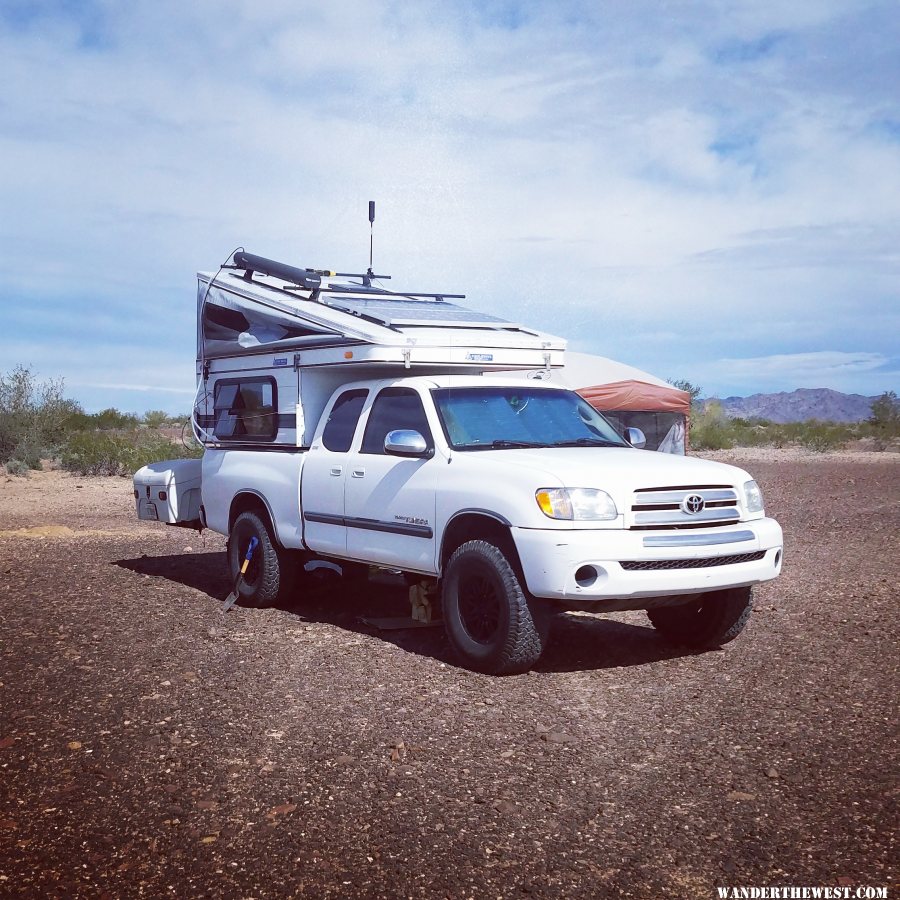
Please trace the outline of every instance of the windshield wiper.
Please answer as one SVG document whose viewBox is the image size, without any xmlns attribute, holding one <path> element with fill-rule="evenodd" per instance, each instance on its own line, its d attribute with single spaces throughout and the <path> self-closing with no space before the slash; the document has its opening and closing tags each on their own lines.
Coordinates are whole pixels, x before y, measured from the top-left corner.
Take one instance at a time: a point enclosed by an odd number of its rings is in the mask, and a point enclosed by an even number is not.
<svg viewBox="0 0 900 900">
<path fill-rule="evenodd" d="M 489 443 L 471 443 L 455 445 L 455 449 L 460 450 L 477 450 L 500 449 L 543 448 L 549 446 L 545 443 L 505 439 L 496 439 Z"/>
<path fill-rule="evenodd" d="M 621 447 L 626 445 L 617 442 L 601 438 L 581 437 L 581 438 L 559 441 L 546 445 L 552 447 L 596 446 L 615 447 Z"/>
<path fill-rule="evenodd" d="M 548 446 L 542 442 L 513 440 L 507 439 L 497 439 L 492 441 L 491 448 L 496 449 L 534 448 L 542 448 Z"/>
</svg>

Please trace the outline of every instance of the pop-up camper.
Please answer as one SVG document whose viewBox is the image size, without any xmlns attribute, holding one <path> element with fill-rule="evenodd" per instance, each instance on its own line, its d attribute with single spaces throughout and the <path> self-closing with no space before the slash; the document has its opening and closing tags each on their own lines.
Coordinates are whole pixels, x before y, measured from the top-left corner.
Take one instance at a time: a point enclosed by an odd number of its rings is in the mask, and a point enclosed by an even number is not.
<svg viewBox="0 0 900 900">
<path fill-rule="evenodd" d="M 204 444 L 239 441 L 245 448 L 254 436 L 267 443 L 307 446 L 327 401 L 337 385 L 358 379 L 454 372 L 477 375 L 483 372 L 558 367 L 563 364 L 565 340 L 450 302 L 464 295 L 394 292 L 371 284 L 390 276 L 358 275 L 301 269 L 241 252 L 226 273 L 198 273 L 197 406 L 198 437 Z"/>
</svg>

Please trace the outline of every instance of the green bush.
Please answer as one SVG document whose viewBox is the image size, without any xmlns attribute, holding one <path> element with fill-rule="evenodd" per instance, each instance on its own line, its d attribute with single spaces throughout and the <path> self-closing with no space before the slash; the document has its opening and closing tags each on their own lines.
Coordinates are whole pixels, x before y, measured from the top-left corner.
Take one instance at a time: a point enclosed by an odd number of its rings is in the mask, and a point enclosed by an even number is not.
<svg viewBox="0 0 900 900">
<path fill-rule="evenodd" d="M 163 435 L 149 430 L 123 432 L 81 432 L 73 435 L 61 452 L 61 464 L 64 469 L 82 475 L 110 475 L 129 476 L 142 466 L 152 462 L 179 457 L 199 455 L 186 450 L 180 445 L 176 445 Z"/>
<path fill-rule="evenodd" d="M 29 369 L 21 365 L 0 376 L 0 464 L 15 458 L 33 468 L 39 468 L 41 458 L 53 456 L 66 437 L 65 423 L 70 416 L 80 410 L 78 404 L 62 397 L 63 384 L 61 380 L 39 381 Z"/>
<path fill-rule="evenodd" d="M 139 419 L 136 415 L 128 413 L 123 413 L 114 408 L 109 408 L 94 414 L 90 417 L 93 421 L 93 427 L 103 430 L 128 429 L 132 429 L 137 427 L 139 423 Z"/>
<path fill-rule="evenodd" d="M 142 423 L 151 428 L 159 428 L 171 423 L 171 418 L 168 413 L 162 410 L 148 410 L 142 417 Z"/>
<path fill-rule="evenodd" d="M 30 369 L 20 364 L 7 374 L 0 374 L 0 465 L 5 464 L 8 472 L 21 473 L 40 468 L 42 459 L 59 458 L 64 468 L 82 474 L 128 475 L 148 462 L 181 456 L 202 456 L 202 447 L 195 445 L 188 448 L 172 442 L 158 429 L 187 421 L 188 416 L 171 417 L 162 410 L 150 410 L 142 417 L 110 408 L 95 414 L 86 414 L 78 403 L 63 398 L 63 383 L 60 379 L 40 382 Z"/>
<path fill-rule="evenodd" d="M 18 459 L 11 459 L 6 462 L 5 467 L 7 474 L 11 476 L 27 476 L 31 468 L 26 462 Z"/>
<path fill-rule="evenodd" d="M 812 420 L 798 424 L 797 441 L 801 446 L 813 452 L 824 452 L 840 448 L 847 439 L 848 431 L 847 427 L 831 423 Z"/>
<path fill-rule="evenodd" d="M 692 414 L 689 436 L 689 443 L 691 448 L 697 450 L 715 450 L 728 449 L 734 446 L 734 436 L 732 432 L 730 422 L 725 414 L 721 404 L 715 401 L 707 402 L 703 409 Z"/>
<path fill-rule="evenodd" d="M 894 391 L 886 391 L 872 402 L 871 415 L 867 422 L 869 432 L 874 439 L 876 450 L 885 450 L 896 438 L 900 437 L 900 401 Z"/>
</svg>

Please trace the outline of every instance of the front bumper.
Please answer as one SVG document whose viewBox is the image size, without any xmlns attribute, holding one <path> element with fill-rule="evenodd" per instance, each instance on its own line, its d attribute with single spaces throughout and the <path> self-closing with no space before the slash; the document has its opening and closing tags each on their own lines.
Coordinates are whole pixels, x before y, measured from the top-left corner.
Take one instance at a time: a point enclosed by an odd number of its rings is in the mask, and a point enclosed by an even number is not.
<svg viewBox="0 0 900 900">
<path fill-rule="evenodd" d="M 687 530 L 562 530 L 516 528 L 512 530 L 528 589 L 534 596 L 572 602 L 587 607 L 598 601 L 614 600 L 637 601 L 648 598 L 691 594 L 756 584 L 777 577 L 781 569 L 783 554 L 783 531 L 774 519 L 764 518 L 723 528 Z M 678 565 L 690 565 L 694 559 L 699 567 L 626 569 L 622 563 Z M 641 608 L 644 604 L 636 602 L 618 608 Z M 729 557 L 736 557 L 738 561 L 725 561 Z"/>
</svg>

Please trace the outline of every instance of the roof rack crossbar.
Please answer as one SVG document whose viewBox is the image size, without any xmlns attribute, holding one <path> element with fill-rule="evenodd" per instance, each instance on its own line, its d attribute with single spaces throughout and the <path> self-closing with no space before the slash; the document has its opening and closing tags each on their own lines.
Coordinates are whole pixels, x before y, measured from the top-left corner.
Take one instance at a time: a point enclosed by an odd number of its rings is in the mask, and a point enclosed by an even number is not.
<svg viewBox="0 0 900 900">
<path fill-rule="evenodd" d="M 463 299 L 466 295 L 437 292 L 424 292 L 394 291 L 373 286 L 368 281 L 372 278 L 390 280 L 390 275 L 380 275 L 345 273 L 292 266 L 239 250 L 233 255 L 234 265 L 224 267 L 244 270 L 244 280 L 251 281 L 254 273 L 276 277 L 290 284 L 285 290 L 299 289 L 320 292 L 351 294 L 356 293 L 414 299 L 423 298 L 441 301 L 448 299 Z M 364 283 L 358 285 L 352 284 L 344 285 L 322 284 L 322 278 L 333 276 L 359 278 L 364 279 Z"/>
</svg>

